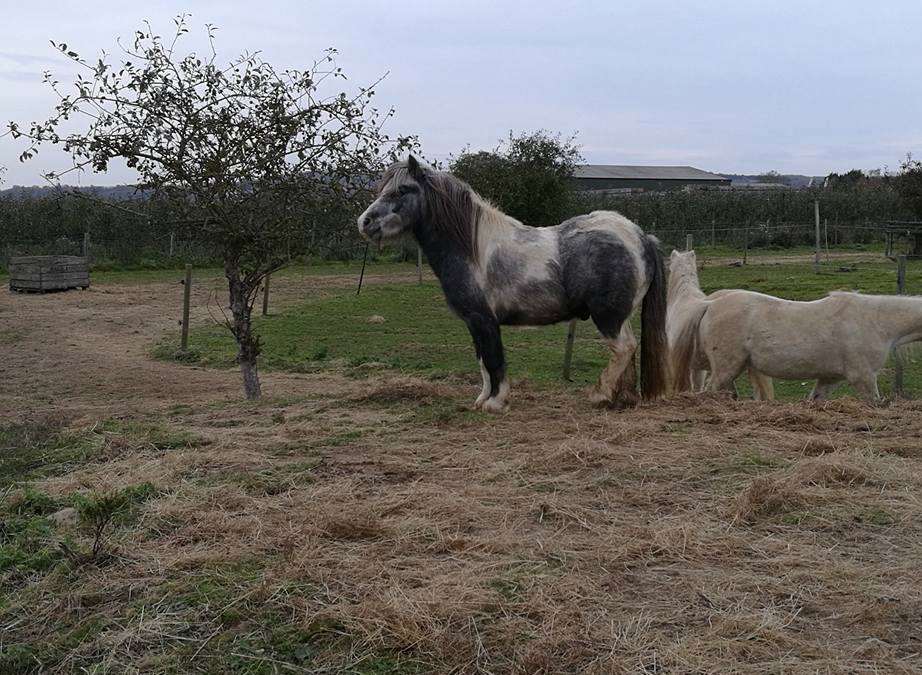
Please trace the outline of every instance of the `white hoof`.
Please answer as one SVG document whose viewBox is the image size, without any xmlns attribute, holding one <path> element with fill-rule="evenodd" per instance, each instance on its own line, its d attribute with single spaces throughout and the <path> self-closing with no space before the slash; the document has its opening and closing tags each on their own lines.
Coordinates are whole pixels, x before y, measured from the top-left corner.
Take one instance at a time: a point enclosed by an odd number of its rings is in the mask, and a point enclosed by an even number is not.
<svg viewBox="0 0 922 675">
<path fill-rule="evenodd" d="M 482 410 L 487 413 L 498 414 L 505 412 L 508 408 L 508 404 L 505 400 L 500 400 L 498 396 L 493 398 L 488 398 L 482 405 Z"/>
</svg>

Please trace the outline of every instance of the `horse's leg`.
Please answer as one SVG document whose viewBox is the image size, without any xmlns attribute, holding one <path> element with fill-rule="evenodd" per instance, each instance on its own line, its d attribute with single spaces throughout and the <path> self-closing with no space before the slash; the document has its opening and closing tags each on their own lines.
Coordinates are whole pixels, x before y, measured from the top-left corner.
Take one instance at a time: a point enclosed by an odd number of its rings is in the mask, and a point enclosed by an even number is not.
<svg viewBox="0 0 922 675">
<path fill-rule="evenodd" d="M 723 391 L 730 392 L 736 397 L 735 381 L 745 368 L 746 356 L 742 353 L 721 353 L 711 352 L 709 356 L 711 376 L 708 386 L 708 391 Z"/>
<path fill-rule="evenodd" d="M 631 355 L 628 363 L 617 382 L 611 399 L 620 407 L 632 407 L 638 402 L 637 384 L 636 349 Z"/>
<path fill-rule="evenodd" d="M 808 400 L 817 401 L 826 400 L 831 390 L 838 384 L 839 380 L 817 380 L 812 391 L 808 396 Z"/>
<path fill-rule="evenodd" d="M 755 400 L 766 401 L 774 400 L 773 381 L 771 377 L 765 375 L 749 366 L 747 372 L 752 387 Z"/>
<path fill-rule="evenodd" d="M 692 390 L 693 392 L 698 393 L 703 392 L 706 388 L 707 384 L 708 372 L 707 370 L 692 370 L 691 376 Z"/>
<path fill-rule="evenodd" d="M 877 373 L 872 371 L 868 371 L 863 373 L 849 376 L 848 381 L 851 385 L 861 397 L 870 402 L 875 403 L 880 401 L 880 397 L 877 380 Z"/>
<path fill-rule="evenodd" d="M 506 401 L 509 391 L 509 386 L 506 376 L 505 360 L 499 325 L 494 317 L 483 312 L 475 312 L 464 319 L 473 339 L 483 378 L 483 389 L 474 406 L 487 412 L 496 413 L 504 411 L 507 405 Z"/>
<path fill-rule="evenodd" d="M 615 336 L 606 335 L 599 320 L 593 317 L 611 353 L 610 361 L 601 374 L 598 383 L 591 388 L 589 395 L 592 403 L 599 406 L 622 408 L 634 406 L 638 400 L 636 389 L 636 374 L 633 367 L 637 342 L 629 323 L 624 320 Z"/>
<path fill-rule="evenodd" d="M 487 398 L 489 398 L 491 391 L 491 379 L 489 373 L 484 365 L 482 358 L 478 357 L 482 379 L 482 389 L 480 394 L 475 401 L 474 405 L 475 409 L 479 409 Z"/>
</svg>

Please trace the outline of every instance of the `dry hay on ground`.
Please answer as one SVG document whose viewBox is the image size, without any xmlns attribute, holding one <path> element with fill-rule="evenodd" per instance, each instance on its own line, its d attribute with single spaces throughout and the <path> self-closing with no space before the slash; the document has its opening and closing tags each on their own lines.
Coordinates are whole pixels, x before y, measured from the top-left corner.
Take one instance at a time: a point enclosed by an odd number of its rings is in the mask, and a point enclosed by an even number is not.
<svg viewBox="0 0 922 675">
<path fill-rule="evenodd" d="M 148 361 L 127 328 L 85 320 L 92 334 L 81 348 L 68 346 L 56 327 L 61 314 L 84 320 L 91 310 L 41 298 L 27 320 L 48 338 L 37 354 L 12 344 L 9 357 L 30 366 L 32 378 L 49 386 L 39 397 L 12 371 L 2 398 L 40 426 L 47 415 L 62 415 L 54 425 L 94 442 L 91 458 L 35 485 L 54 497 L 152 482 L 154 495 L 136 509 L 135 519 L 113 530 L 108 561 L 7 580 L 18 589 L 4 611 L 4 646 L 28 644 L 56 650 L 49 671 L 88 669 L 155 672 L 325 668 L 334 672 L 738 672 L 921 672 L 922 586 L 918 583 L 922 553 L 921 405 L 907 401 L 875 409 L 847 399 L 822 405 L 739 402 L 716 396 L 685 396 L 621 413 L 593 411 L 579 392 L 518 386 L 510 414 L 491 418 L 468 410 L 472 385 L 377 375 L 358 381 L 331 375 L 266 375 L 267 389 L 280 395 L 256 405 L 237 402 L 237 374 Z M 130 290 L 106 296 L 129 329 L 152 307 L 130 308 Z M 80 375 L 66 386 L 54 379 L 64 366 Z M 85 532 L 64 528 L 53 534 L 86 543 Z"/>
<path fill-rule="evenodd" d="M 419 425 L 406 415 L 452 388 L 398 377 L 329 404 L 326 413 L 347 412 L 315 442 L 291 454 L 292 427 L 310 429 L 314 404 L 301 402 L 271 408 L 278 422 L 238 441 L 222 427 L 207 446 L 162 453 L 140 446 L 46 484 L 53 492 L 114 480 L 122 463 L 143 466 L 162 494 L 146 507 L 137 530 L 120 534 L 118 564 L 81 571 L 77 593 L 140 598 L 147 618 L 165 626 L 125 629 L 177 634 L 199 646 L 202 668 L 222 657 L 204 641 L 244 645 L 252 624 L 225 626 L 212 605 L 174 612 L 171 597 L 188 593 L 209 569 L 223 602 L 257 614 L 269 607 L 318 643 L 318 663 L 355 665 L 370 655 L 391 654 L 441 670 L 551 672 L 775 670 L 800 671 L 862 669 L 916 672 L 922 593 L 917 581 L 922 515 L 917 493 L 922 480 L 917 462 L 876 448 L 875 434 L 851 432 L 858 409 L 872 426 L 918 428 L 920 422 L 911 404 L 877 411 L 850 403 L 822 407 L 743 403 L 705 397 L 647 406 L 629 413 L 597 413 L 567 395 L 547 394 L 555 416 L 539 405 L 525 406 L 502 418 L 463 418 L 450 425 Z M 123 641 L 109 630 L 80 648 L 85 657 L 114 649 L 113 665 L 172 647 L 170 639 Z M 380 408 L 377 423 L 350 437 L 350 413 L 360 403 Z M 204 437 L 214 432 L 214 410 L 190 413 L 177 425 Z M 128 623 L 124 603 L 109 600 L 106 611 Z M 231 403 L 220 414 L 238 420 L 248 408 Z M 831 450 L 816 457 L 803 449 L 821 439 Z M 311 467 L 292 480 L 285 465 L 301 465 L 310 457 Z M 348 635 L 348 646 L 329 647 Z M 43 630 L 32 622 L 18 630 Z"/>
</svg>

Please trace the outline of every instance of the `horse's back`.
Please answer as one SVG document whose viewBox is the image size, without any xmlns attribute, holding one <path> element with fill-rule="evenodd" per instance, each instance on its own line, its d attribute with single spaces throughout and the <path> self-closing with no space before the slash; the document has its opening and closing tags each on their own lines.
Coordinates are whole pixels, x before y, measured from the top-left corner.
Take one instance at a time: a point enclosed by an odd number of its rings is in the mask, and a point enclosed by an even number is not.
<svg viewBox="0 0 922 675">
<path fill-rule="evenodd" d="M 825 377 L 835 372 L 843 351 L 850 341 L 847 327 L 848 305 L 853 304 L 851 299 L 829 296 L 813 301 L 795 301 L 744 290 L 734 290 L 712 298 L 700 326 L 701 337 L 706 350 L 730 353 L 742 350 L 753 367 L 769 376 L 782 378 Z"/>
</svg>

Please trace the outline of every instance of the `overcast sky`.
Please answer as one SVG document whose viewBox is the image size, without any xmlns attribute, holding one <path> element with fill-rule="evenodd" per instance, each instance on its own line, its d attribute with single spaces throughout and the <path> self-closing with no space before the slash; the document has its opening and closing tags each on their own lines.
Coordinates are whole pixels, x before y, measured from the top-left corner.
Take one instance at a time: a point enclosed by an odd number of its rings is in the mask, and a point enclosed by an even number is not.
<svg viewBox="0 0 922 675">
<path fill-rule="evenodd" d="M 176 13 L 191 12 L 194 37 L 188 46 L 200 46 L 203 23 L 219 25 L 219 54 L 228 58 L 246 49 L 259 50 L 277 67 L 304 67 L 327 46 L 336 46 L 353 85 L 369 83 L 388 70 L 389 76 L 377 89 L 380 103 L 398 108 L 390 131 L 418 133 L 426 156 L 442 158 L 465 147 L 490 148 L 511 129 L 576 132 L 588 162 L 618 164 L 688 164 L 712 171 L 752 173 L 768 170 L 819 175 L 851 168 L 895 168 L 908 150 L 922 156 L 922 4 L 921 0 L 756 2 L 621 0 L 573 2 L 462 0 L 401 3 L 348 0 L 149 0 L 144 3 L 104 0 L 23 2 L 3 0 L 3 24 L 0 28 L 0 120 L 28 121 L 48 114 L 55 100 L 40 80 L 46 68 L 65 78 L 71 69 L 49 47 L 48 40 L 63 41 L 86 56 L 114 48 L 116 36 L 129 36 L 144 18 L 166 33 Z M 18 163 L 19 144 L 0 138 L 0 165 L 7 166 L 6 184 L 39 184 L 42 171 L 66 167 L 66 158 L 49 153 L 25 165 Z M 117 169 L 104 176 L 88 174 L 79 179 L 84 184 L 110 184 L 132 180 L 128 170 Z"/>
</svg>

